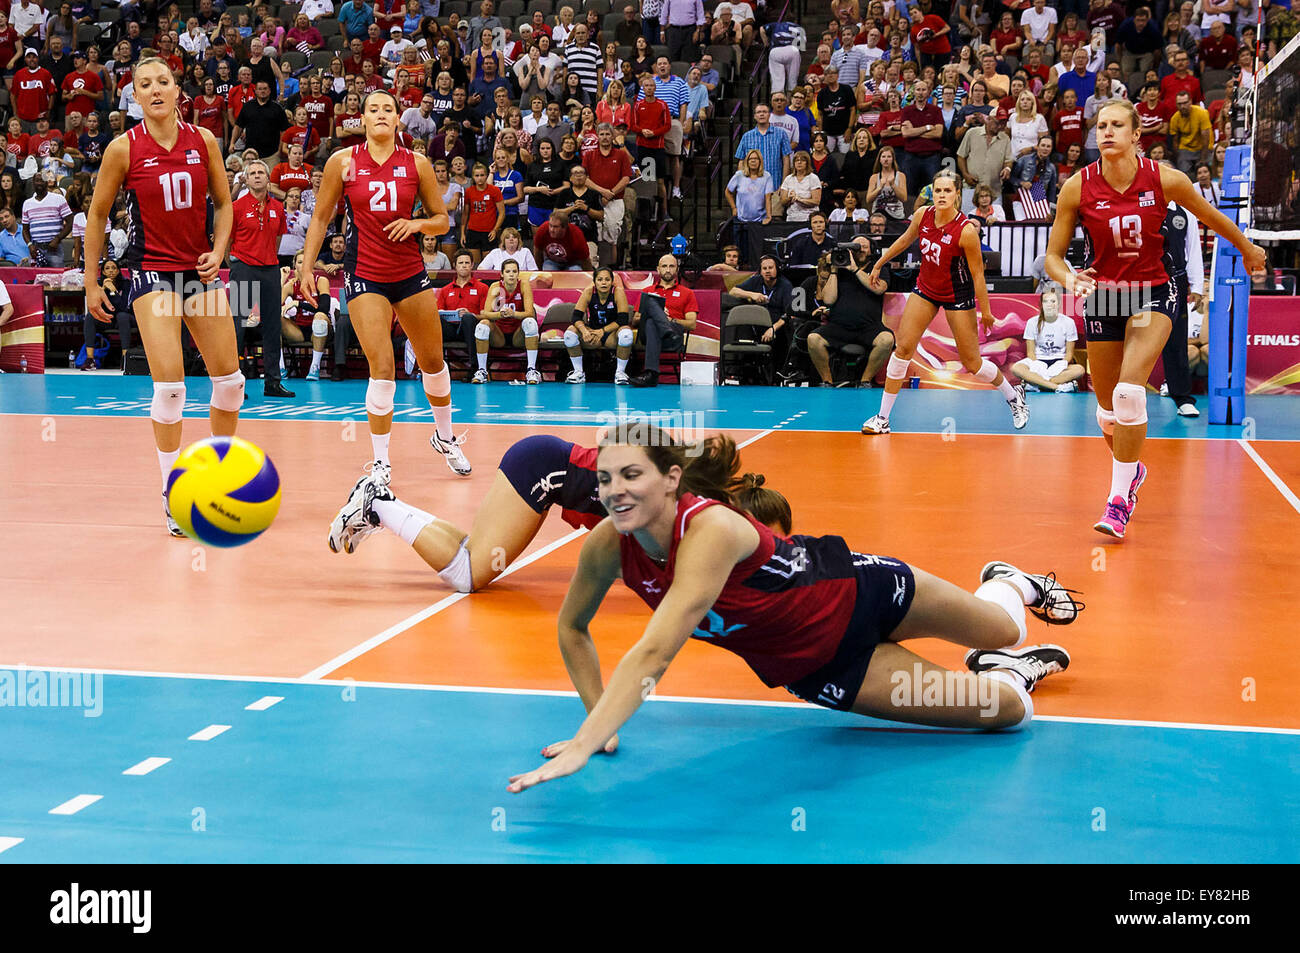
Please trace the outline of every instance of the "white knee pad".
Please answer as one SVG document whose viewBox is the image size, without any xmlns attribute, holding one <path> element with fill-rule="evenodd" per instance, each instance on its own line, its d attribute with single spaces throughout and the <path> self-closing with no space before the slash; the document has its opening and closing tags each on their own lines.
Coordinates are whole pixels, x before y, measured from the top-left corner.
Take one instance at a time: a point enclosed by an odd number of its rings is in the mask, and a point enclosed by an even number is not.
<svg viewBox="0 0 1300 953">
<path fill-rule="evenodd" d="M 531 317 L 522 319 L 521 324 L 521 328 L 526 338 L 535 338 L 539 336 L 539 327 L 536 319 Z"/>
<path fill-rule="evenodd" d="M 617 335 L 617 345 L 621 347 L 631 347 L 635 339 L 635 331 L 629 327 L 623 327 L 618 330 Z"/>
<path fill-rule="evenodd" d="M 475 328 L 474 335 L 477 340 L 482 341 L 488 341 L 491 336 L 491 324 L 487 321 L 480 321 Z"/>
<path fill-rule="evenodd" d="M 452 561 L 442 570 L 438 574 L 447 584 L 459 592 L 469 593 L 473 591 L 470 555 L 467 547 L 468 537 L 462 541 L 458 550 Z"/>
<path fill-rule="evenodd" d="M 450 373 L 445 363 L 443 369 L 436 373 L 422 372 L 422 382 L 426 394 L 433 397 L 445 397 L 451 394 L 451 380 Z"/>
<path fill-rule="evenodd" d="M 312 328 L 312 336 L 320 338 L 327 337 L 329 332 L 329 323 L 328 319 L 320 315 L 313 317 Z"/>
<path fill-rule="evenodd" d="M 896 352 L 890 354 L 887 364 L 886 374 L 887 378 L 898 380 L 902 380 L 906 378 L 911 365 L 911 359 L 906 360 L 898 357 Z"/>
<path fill-rule="evenodd" d="M 232 374 L 210 378 L 212 385 L 211 406 L 217 409 L 229 412 L 235 412 L 241 410 L 244 400 L 245 378 L 242 372 L 237 371 Z"/>
<path fill-rule="evenodd" d="M 983 383 L 992 383 L 996 378 L 998 374 L 998 370 L 996 366 L 986 359 L 982 359 L 981 365 L 979 369 L 974 375 L 975 379 Z"/>
<path fill-rule="evenodd" d="M 1121 383 L 1114 388 L 1112 396 L 1112 403 L 1115 419 L 1118 424 L 1133 426 L 1145 424 L 1148 420 L 1146 408 L 1146 389 L 1140 385 Z"/>
<path fill-rule="evenodd" d="M 1022 719 L 1015 724 L 1008 726 L 1002 730 L 1013 731 L 1021 730 L 1032 721 L 1034 710 L 1032 699 L 1028 692 L 1016 677 L 1007 672 L 1001 671 L 992 671 L 987 673 L 988 678 L 1004 682 L 1012 687 L 1020 699 L 1024 712 Z"/>
<path fill-rule="evenodd" d="M 182 382 L 155 382 L 150 415 L 151 419 L 162 424 L 175 424 L 182 420 L 187 386 Z"/>
<path fill-rule="evenodd" d="M 1105 435 L 1112 435 L 1116 421 L 1116 417 L 1113 412 L 1103 408 L 1099 405 L 1096 411 L 1096 417 L 1099 427 Z"/>
<path fill-rule="evenodd" d="M 367 388 L 365 403 L 367 412 L 375 416 L 387 416 L 393 412 L 396 383 L 392 380 L 378 380 L 370 377 Z"/>
<path fill-rule="evenodd" d="M 564 333 L 563 339 L 566 347 L 571 348 L 577 347 L 580 343 L 580 337 L 573 329 L 567 329 Z"/>
</svg>

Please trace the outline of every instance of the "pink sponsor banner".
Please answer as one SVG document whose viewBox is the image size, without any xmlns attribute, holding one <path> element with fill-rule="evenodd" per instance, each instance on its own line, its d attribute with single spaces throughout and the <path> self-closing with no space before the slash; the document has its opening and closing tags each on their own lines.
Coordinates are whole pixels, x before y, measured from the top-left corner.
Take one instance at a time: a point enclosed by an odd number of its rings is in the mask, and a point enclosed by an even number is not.
<svg viewBox="0 0 1300 953">
<path fill-rule="evenodd" d="M 15 285 L 6 281 L 5 286 L 14 309 L 12 317 L 0 326 L 0 370 L 10 373 L 20 372 L 25 357 L 27 373 L 45 373 L 44 295 L 42 287 L 29 285 Z M 5 279 L 10 277 L 6 272 Z"/>
<path fill-rule="evenodd" d="M 1294 394 L 1300 393 L 1300 299 L 1293 297 L 1258 296 L 1250 298 L 1248 328 L 1246 390 L 1247 395 Z"/>
</svg>

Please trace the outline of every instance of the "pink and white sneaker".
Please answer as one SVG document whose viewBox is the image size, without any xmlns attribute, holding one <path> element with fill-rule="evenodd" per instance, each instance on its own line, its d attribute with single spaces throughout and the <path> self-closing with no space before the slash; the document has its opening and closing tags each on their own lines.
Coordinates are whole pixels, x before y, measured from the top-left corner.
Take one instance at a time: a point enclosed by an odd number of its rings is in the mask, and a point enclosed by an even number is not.
<svg viewBox="0 0 1300 953">
<path fill-rule="evenodd" d="M 1143 463 L 1139 462 L 1137 466 L 1137 470 L 1129 488 L 1128 497 L 1128 504 L 1129 518 L 1131 519 L 1132 514 L 1135 509 L 1137 500 L 1137 493 L 1147 477 L 1148 471 Z"/>
<path fill-rule="evenodd" d="M 1094 529 L 1101 533 L 1120 539 L 1124 539 L 1127 523 L 1131 516 L 1131 510 L 1126 500 L 1122 497 L 1116 496 L 1107 505 L 1103 517 L 1094 525 Z"/>
</svg>

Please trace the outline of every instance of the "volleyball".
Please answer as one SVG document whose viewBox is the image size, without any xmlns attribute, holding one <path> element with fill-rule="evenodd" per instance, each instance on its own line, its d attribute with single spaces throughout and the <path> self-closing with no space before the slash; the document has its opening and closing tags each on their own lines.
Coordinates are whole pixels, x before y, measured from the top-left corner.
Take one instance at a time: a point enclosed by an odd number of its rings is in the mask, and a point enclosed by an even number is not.
<svg viewBox="0 0 1300 953">
<path fill-rule="evenodd" d="M 181 453 L 168 478 L 167 493 L 171 513 L 186 535 L 199 542 L 218 547 L 234 547 L 251 541 L 269 527 L 278 512 L 281 497 L 278 473 L 271 461 L 259 447 L 241 438 L 220 436 L 196 442 Z"/>
</svg>

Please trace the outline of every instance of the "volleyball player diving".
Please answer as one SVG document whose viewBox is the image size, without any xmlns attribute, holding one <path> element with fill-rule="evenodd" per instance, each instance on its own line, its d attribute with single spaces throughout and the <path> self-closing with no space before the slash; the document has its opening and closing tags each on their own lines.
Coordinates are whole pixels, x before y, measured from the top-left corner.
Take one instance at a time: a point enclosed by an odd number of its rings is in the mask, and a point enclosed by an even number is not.
<svg viewBox="0 0 1300 953">
<path fill-rule="evenodd" d="M 1030 692 L 1041 679 L 1068 667 L 1069 653 L 1054 645 L 1026 647 L 1025 607 L 1048 622 L 1072 623 L 1083 606 L 1050 575 L 1031 575 L 999 561 L 986 564 L 974 594 L 893 558 L 856 553 L 838 536 L 784 538 L 728 504 L 740 462 L 733 440 L 715 436 L 694 447 L 674 445 L 663 434 L 619 426 L 603 436 L 596 463 L 600 501 L 610 515 L 588 535 L 557 622 L 562 655 L 588 715 L 575 736 L 541 750 L 550 762 L 509 780 L 513 792 L 579 771 L 594 753 L 614 750 L 618 734 L 689 637 L 710 642 L 739 654 L 769 687 L 783 686 L 802 699 L 832 709 L 916 724 L 979 729 L 1016 729 L 1032 719 Z M 605 686 L 589 627 L 610 587 L 619 577 L 654 611 L 641 639 L 624 655 Z M 919 637 L 935 637 L 969 647 L 966 673 L 949 673 L 898 644 Z M 898 687 L 919 675 L 928 684 L 942 684 L 941 700 Z"/>
<path fill-rule="evenodd" d="M 443 359 L 441 328 L 436 297 L 420 251 L 421 235 L 441 235 L 448 230 L 448 219 L 431 163 L 423 156 L 396 143 L 399 107 L 393 93 L 379 89 L 368 94 L 361 109 L 366 141 L 334 153 L 327 162 L 298 273 L 301 298 L 314 302 L 318 290 L 312 268 L 341 198 L 346 214 L 345 288 L 351 323 L 368 361 L 369 377 L 365 400 L 374 457 L 367 469 L 385 483 L 392 479 L 389 450 L 395 390 L 395 361 L 391 338 L 393 314 L 405 332 L 423 371 L 422 385 L 434 415 L 436 429 L 429 442 L 457 475 L 469 475 L 471 466 L 452 431 L 451 378 Z M 417 197 L 428 217 L 412 218 Z M 367 476 L 353 489 L 356 496 Z"/>
<path fill-rule="evenodd" d="M 578 445 L 552 435 L 536 434 L 517 441 L 504 453 L 493 483 L 482 500 L 469 533 L 396 497 L 389 485 L 376 479 L 343 514 L 330 548 L 349 554 L 354 553 L 363 538 L 385 528 L 408 544 L 452 588 L 464 593 L 483 589 L 501 575 L 536 537 L 552 507 L 559 507 L 562 520 L 575 528 L 593 529 L 607 514 L 599 499 L 595 467 L 597 448 Z M 736 503 L 774 531 L 788 536 L 792 527 L 789 504 L 779 492 L 763 486 L 762 476 L 746 474 L 732 497 Z"/>
<path fill-rule="evenodd" d="M 980 355 L 975 310 L 977 300 L 985 329 L 992 328 L 994 320 L 987 292 L 978 226 L 960 211 L 961 186 L 955 174 L 944 169 L 933 178 L 933 205 L 916 210 L 906 231 L 878 258 L 867 280 L 872 287 L 882 284 L 880 269 L 920 238 L 921 262 L 916 291 L 909 295 L 896 334 L 896 346 L 886 365 L 886 385 L 878 412 L 861 426 L 864 435 L 890 434 L 889 418 L 921 337 L 943 307 L 963 368 L 979 382 L 993 385 L 1005 398 L 1011 410 L 1014 427 L 1021 430 L 1028 424 L 1029 412 L 1022 385 L 1013 386 L 996 366 Z"/>
<path fill-rule="evenodd" d="M 150 56 L 133 67 L 134 98 L 144 113 L 144 120 L 112 141 L 105 150 L 87 217 L 84 284 L 87 310 L 98 322 L 109 323 L 114 320 L 99 280 L 108 218 L 119 189 L 124 189 L 129 219 L 125 262 L 132 274 L 128 297 L 147 357 L 154 388 L 150 411 L 163 487 L 164 524 L 172 537 L 185 535 L 170 513 L 166 492 L 168 477 L 180 452 L 186 392 L 181 327 L 185 323 L 206 364 L 212 386 L 209 410 L 211 435 L 233 436 L 244 399 L 245 379 L 239 368 L 235 332 L 227 295 L 217 276 L 231 237 L 233 214 L 225 168 L 218 143 L 209 131 L 179 120 L 177 108 L 180 92 L 168 63 Z M 208 241 L 207 202 L 210 197 L 214 209 L 212 242 Z"/>
<path fill-rule="evenodd" d="M 1112 477 L 1105 510 L 1095 529 L 1104 534 L 1123 539 L 1148 469 L 1139 461 L 1147 431 L 1146 384 L 1170 333 L 1179 296 L 1163 265 L 1164 243 L 1162 229 L 1170 200 L 1177 203 L 1240 250 L 1246 270 L 1255 276 L 1265 269 L 1265 250 L 1249 242 L 1234 223 L 1208 203 L 1185 174 L 1137 155 L 1142 127 L 1135 109 L 1128 101 L 1113 101 L 1100 108 L 1096 125 L 1099 159 L 1071 177 L 1061 188 L 1045 261 L 1047 275 L 1083 302 L 1089 369 L 1098 404 L 1096 418 L 1112 454 Z M 1077 274 L 1064 259 L 1077 223 L 1084 227 L 1089 266 Z"/>
</svg>

